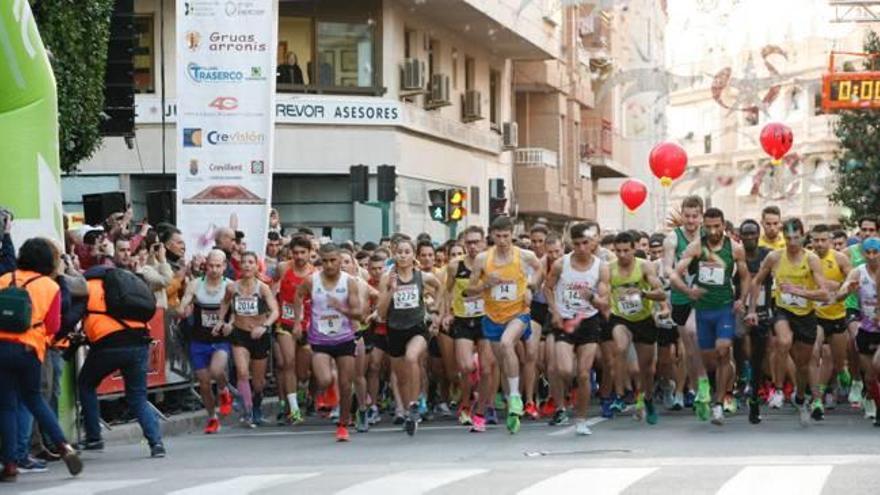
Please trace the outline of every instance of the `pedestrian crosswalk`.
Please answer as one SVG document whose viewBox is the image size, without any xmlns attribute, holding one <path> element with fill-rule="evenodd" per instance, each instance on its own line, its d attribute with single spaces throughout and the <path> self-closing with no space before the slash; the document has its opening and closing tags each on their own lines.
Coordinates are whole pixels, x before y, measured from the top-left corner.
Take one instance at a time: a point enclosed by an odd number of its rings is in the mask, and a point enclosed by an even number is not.
<svg viewBox="0 0 880 495">
<path fill-rule="evenodd" d="M 222 495 L 245 494 L 297 493 L 351 495 L 379 494 L 386 495 L 406 495 L 458 493 L 482 493 L 523 495 L 551 494 L 630 495 L 645 493 L 682 493 L 685 488 L 700 488 L 697 492 L 721 495 L 816 495 L 836 492 L 835 487 L 826 487 L 835 465 L 764 465 L 730 466 L 728 478 L 720 481 L 712 476 L 708 486 L 700 467 L 663 463 L 654 467 L 597 467 L 564 469 L 540 468 L 502 468 L 492 469 L 466 468 L 406 469 L 396 472 L 380 472 L 360 473 L 341 468 L 334 471 L 319 471 L 285 474 L 253 474 L 217 478 L 204 476 L 182 477 L 175 482 L 182 486 L 169 488 L 169 479 L 163 478 L 95 481 L 87 479 L 77 479 L 58 483 L 51 487 L 19 492 L 28 495 L 125 495 L 165 493 L 175 495 L 218 494 Z"/>
</svg>

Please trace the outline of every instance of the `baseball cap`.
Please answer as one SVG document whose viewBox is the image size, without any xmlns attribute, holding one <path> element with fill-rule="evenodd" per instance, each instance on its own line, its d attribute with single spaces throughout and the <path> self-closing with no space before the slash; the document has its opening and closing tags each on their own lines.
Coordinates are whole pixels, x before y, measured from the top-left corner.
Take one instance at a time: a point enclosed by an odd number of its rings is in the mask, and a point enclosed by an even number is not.
<svg viewBox="0 0 880 495">
<path fill-rule="evenodd" d="M 871 237 L 863 240 L 862 246 L 863 250 L 867 251 L 869 250 L 880 251 L 880 238 L 875 237 Z"/>
</svg>

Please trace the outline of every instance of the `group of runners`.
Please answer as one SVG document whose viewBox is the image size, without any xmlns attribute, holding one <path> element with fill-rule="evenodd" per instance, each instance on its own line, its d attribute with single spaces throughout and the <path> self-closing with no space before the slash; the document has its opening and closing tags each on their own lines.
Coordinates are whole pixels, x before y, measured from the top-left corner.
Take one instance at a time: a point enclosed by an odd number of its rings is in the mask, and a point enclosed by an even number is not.
<svg viewBox="0 0 880 495">
<path fill-rule="evenodd" d="M 875 408 L 880 398 L 880 328 L 876 311 L 880 258 L 877 218 L 863 218 L 854 240 L 819 224 L 807 231 L 799 218 L 784 219 L 776 207 L 765 208 L 760 220 L 747 220 L 734 229 L 718 208 L 705 209 L 700 197 L 686 197 L 681 206 L 681 225 L 666 235 L 626 231 L 603 237 L 598 222 L 578 222 L 557 233 L 538 223 L 521 239 L 510 217 L 497 217 L 486 232 L 479 226 L 468 227 L 455 239 L 438 248 L 428 237 L 397 234 L 378 245 L 321 244 L 307 234 L 296 233 L 282 246 L 277 234 L 266 258 L 251 252 L 237 253 L 237 281 L 229 278 L 227 254 L 218 249 L 207 254 L 205 274 L 188 285 L 176 313 L 190 329 L 189 352 L 209 419 L 204 433 L 217 433 L 221 417 L 239 409 L 241 425 L 254 428 L 266 422 L 261 413 L 270 355 L 281 405 L 278 422 L 296 425 L 313 409 L 337 422 L 336 440 L 348 441 L 350 426 L 363 433 L 387 414 L 411 436 L 426 417 L 451 416 L 472 432 L 485 432 L 487 424 L 504 423 L 511 434 L 519 432 L 522 421 L 544 418 L 552 427 L 574 423 L 576 435 L 590 435 L 590 401 L 596 395 L 601 406 L 595 412 L 607 418 L 627 413 L 651 426 L 658 423 L 663 412 L 693 408 L 697 418 L 720 426 L 744 404 L 751 424 L 761 423 L 761 409 L 793 406 L 802 425 L 823 420 L 827 410 L 841 404 L 860 409 L 880 427 Z"/>
</svg>

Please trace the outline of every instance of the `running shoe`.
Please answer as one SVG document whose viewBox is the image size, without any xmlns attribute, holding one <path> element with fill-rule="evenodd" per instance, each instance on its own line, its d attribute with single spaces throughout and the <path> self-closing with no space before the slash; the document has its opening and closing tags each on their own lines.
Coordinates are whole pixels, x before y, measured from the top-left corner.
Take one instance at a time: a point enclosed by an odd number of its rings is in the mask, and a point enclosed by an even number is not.
<svg viewBox="0 0 880 495">
<path fill-rule="evenodd" d="M 629 389 L 627 389 L 624 394 L 623 398 L 622 398 L 624 403 L 628 405 L 631 405 L 635 403 L 636 399 L 635 395 L 633 390 Z"/>
<path fill-rule="evenodd" d="M 534 401 L 530 401 L 525 404 L 524 413 L 529 419 L 533 420 L 537 420 L 539 417 L 539 413 Z"/>
<path fill-rule="evenodd" d="M 409 436 L 414 436 L 417 430 L 417 426 L 420 418 L 419 408 L 418 403 L 414 402 L 410 405 L 409 413 L 406 418 L 404 427 L 406 432 Z"/>
<path fill-rule="evenodd" d="M 685 408 L 685 401 L 684 394 L 680 393 L 675 393 L 672 406 L 670 409 L 674 411 L 679 411 Z"/>
<path fill-rule="evenodd" d="M 224 417 L 229 415 L 232 413 L 233 405 L 233 398 L 229 388 L 225 388 L 220 391 L 218 399 L 219 399 L 219 414 Z"/>
<path fill-rule="evenodd" d="M 428 415 L 429 410 L 426 398 L 425 396 L 420 396 L 418 403 L 418 414 L 423 418 Z"/>
<path fill-rule="evenodd" d="M 668 411 L 674 407 L 675 395 L 675 382 L 671 380 L 667 380 L 662 388 L 663 394 L 662 396 L 663 400 L 663 405 Z"/>
<path fill-rule="evenodd" d="M 784 395 L 782 391 L 774 388 L 769 396 L 768 402 L 768 406 L 772 409 L 781 409 L 783 405 L 785 400 Z"/>
<path fill-rule="evenodd" d="M 610 419 L 614 417 L 614 412 L 612 409 L 612 401 L 609 397 L 600 399 L 601 415 L 603 418 Z"/>
<path fill-rule="evenodd" d="M 611 409 L 614 414 L 618 414 L 623 412 L 626 408 L 626 403 L 618 397 L 615 396 L 613 400 L 611 405 Z"/>
<path fill-rule="evenodd" d="M 713 412 L 708 402 L 702 402 L 694 401 L 694 410 L 696 415 L 700 421 L 705 421 L 709 420 L 710 414 Z M 722 415 L 723 417 L 723 410 Z"/>
<path fill-rule="evenodd" d="M 633 415 L 633 419 L 636 421 L 642 421 L 645 416 L 645 406 L 644 395 L 643 393 L 639 393 L 636 398 L 635 403 L 635 409 Z"/>
<path fill-rule="evenodd" d="M 214 417 L 208 419 L 207 424 L 204 430 L 204 434 L 215 434 L 220 431 L 221 425 L 219 419 Z"/>
<path fill-rule="evenodd" d="M 472 424 L 470 428 L 470 432 L 474 432 L 478 433 L 486 431 L 486 421 L 484 417 L 478 414 L 474 414 L 472 417 Z"/>
<path fill-rule="evenodd" d="M 105 446 L 103 440 L 86 440 L 81 442 L 76 445 L 76 451 L 91 451 L 102 452 Z"/>
<path fill-rule="evenodd" d="M 760 401 L 756 398 L 748 398 L 749 412 L 749 422 L 752 424 L 758 424 L 761 422 L 760 409 Z"/>
<path fill-rule="evenodd" d="M 831 391 L 827 391 L 825 395 L 824 400 L 824 407 L 827 409 L 832 410 L 836 408 L 837 403 L 835 394 Z"/>
<path fill-rule="evenodd" d="M 850 388 L 850 392 L 848 398 L 850 404 L 853 409 L 858 409 L 861 405 L 864 386 L 862 380 L 853 380 Z"/>
<path fill-rule="evenodd" d="M 556 408 L 555 401 L 551 398 L 545 401 L 544 401 L 541 407 L 540 411 L 542 416 L 546 417 L 550 417 L 554 415 Z"/>
<path fill-rule="evenodd" d="M 655 406 L 652 400 L 644 400 L 645 412 L 645 418 L 647 423 L 651 425 L 655 425 L 658 421 L 658 417 Z"/>
<path fill-rule="evenodd" d="M 473 423 L 473 419 L 471 415 L 468 407 L 461 407 L 459 411 L 458 417 L 458 421 L 460 425 L 467 426 L 471 425 Z"/>
<path fill-rule="evenodd" d="M 499 393 L 496 393 L 494 404 L 494 408 L 497 410 L 502 410 L 506 409 L 507 405 L 507 403 L 504 398 L 503 394 Z"/>
<path fill-rule="evenodd" d="M 724 417 L 723 408 L 721 404 L 715 404 L 712 408 L 712 416 L 711 423 L 715 425 L 720 426 L 724 424 Z"/>
<path fill-rule="evenodd" d="M 368 423 L 372 425 L 378 424 L 381 420 L 381 415 L 377 406 L 374 404 L 369 408 L 367 413 Z"/>
<path fill-rule="evenodd" d="M 336 431 L 336 438 L 337 442 L 347 442 L 350 438 L 348 430 L 346 426 L 347 425 L 339 424 Z"/>
<path fill-rule="evenodd" d="M 693 390 L 688 390 L 684 396 L 684 407 L 687 408 L 693 408 L 694 406 L 695 394 Z"/>
<path fill-rule="evenodd" d="M 592 432 L 586 420 L 578 420 L 575 431 L 577 436 L 588 436 L 592 434 Z"/>
<path fill-rule="evenodd" d="M 487 424 L 492 425 L 498 425 L 498 420 L 497 413 L 496 409 L 492 407 L 488 407 L 486 411 L 485 419 Z"/>
<path fill-rule="evenodd" d="M 520 395 L 511 395 L 509 398 L 509 413 L 514 414 L 521 417 L 524 413 L 524 406 Z"/>
<path fill-rule="evenodd" d="M 811 416 L 814 421 L 820 421 L 824 419 L 824 408 L 822 400 L 817 398 L 812 401 L 812 407 Z"/>
<path fill-rule="evenodd" d="M 864 417 L 867 419 L 876 419 L 877 415 L 877 408 L 875 402 L 871 399 L 865 398 L 863 401 Z"/>
<path fill-rule="evenodd" d="M 786 381 L 783 386 L 782 393 L 783 391 L 785 402 L 792 402 L 792 397 L 796 395 L 795 392 L 795 388 L 793 383 Z"/>
<path fill-rule="evenodd" d="M 839 385 L 844 388 L 849 388 L 853 382 L 852 377 L 848 369 L 845 368 L 837 374 L 837 380 Z"/>
<path fill-rule="evenodd" d="M 329 419 L 336 421 L 340 418 L 340 410 L 338 405 L 334 407 L 333 407 L 329 415 Z"/>
<path fill-rule="evenodd" d="M 252 424 L 256 426 L 261 426 L 264 424 L 263 413 L 261 407 L 254 407 L 252 414 Z"/>
<path fill-rule="evenodd" d="M 164 458 L 166 455 L 166 451 L 164 446 L 161 442 L 150 446 L 151 458 Z"/>
<path fill-rule="evenodd" d="M 508 431 L 512 434 L 516 434 L 520 430 L 521 424 L 520 416 L 512 412 L 509 412 L 507 418 L 506 424 Z"/>
<path fill-rule="evenodd" d="M 397 411 L 395 414 L 394 421 L 393 419 L 393 424 L 399 426 L 404 424 L 406 420 L 406 416 L 405 412 L 401 411 Z"/>
<path fill-rule="evenodd" d="M 249 428 L 256 428 L 256 424 L 253 423 L 252 418 L 253 420 L 252 413 L 248 411 L 244 411 L 241 415 L 239 419 L 239 423 L 242 427 Z"/>
<path fill-rule="evenodd" d="M 434 413 L 439 416 L 445 418 L 452 417 L 452 413 L 450 409 L 448 404 L 444 402 L 441 402 L 434 407 Z"/>
<path fill-rule="evenodd" d="M 367 420 L 367 410 L 365 409 L 358 408 L 355 415 L 356 431 L 360 433 L 365 433 L 369 431 L 369 424 Z"/>
<path fill-rule="evenodd" d="M 564 426 L 569 424 L 569 417 L 565 409 L 559 407 L 555 412 L 551 419 L 548 423 L 549 426 Z"/>
<path fill-rule="evenodd" d="M 58 445 L 61 457 L 71 475 L 76 476 L 82 472 L 83 466 L 82 462 L 77 452 L 71 445 L 66 443 Z M 164 457 L 164 448 L 159 444 L 161 449 L 162 457 Z"/>
<path fill-rule="evenodd" d="M 290 422 L 287 416 L 284 412 L 283 408 L 280 404 L 279 406 L 280 410 L 276 415 L 276 425 L 279 426 L 283 426 L 289 424 Z"/>
<path fill-rule="evenodd" d="M 710 411 L 710 386 L 707 378 L 699 378 L 697 394 L 694 401 L 694 409 L 696 414 L 701 421 L 705 421 L 709 419 Z M 722 412 L 722 418 L 723 416 L 723 410 Z"/>
<path fill-rule="evenodd" d="M 738 406 L 736 398 L 734 397 L 732 393 L 726 393 L 723 399 L 723 411 L 728 414 L 734 414 L 738 411 Z"/>
<path fill-rule="evenodd" d="M 294 425 L 304 423 L 304 416 L 299 408 L 292 408 L 287 416 L 289 423 Z"/>
<path fill-rule="evenodd" d="M 18 472 L 23 474 L 28 473 L 42 473 L 50 471 L 46 463 L 29 455 L 24 459 L 17 461 Z"/>
</svg>

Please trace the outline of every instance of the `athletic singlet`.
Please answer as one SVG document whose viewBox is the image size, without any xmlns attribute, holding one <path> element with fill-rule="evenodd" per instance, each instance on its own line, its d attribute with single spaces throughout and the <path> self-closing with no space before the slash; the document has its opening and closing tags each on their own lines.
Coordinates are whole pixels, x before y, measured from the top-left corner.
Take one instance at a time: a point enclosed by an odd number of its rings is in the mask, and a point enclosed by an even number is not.
<svg viewBox="0 0 880 495">
<path fill-rule="evenodd" d="M 648 262 L 637 257 L 633 263 L 632 270 L 629 275 L 625 277 L 621 274 L 618 261 L 610 263 L 611 287 L 611 306 L 612 314 L 628 321 L 637 322 L 652 317 L 653 307 L 653 301 L 644 297 L 640 291 L 649 290 L 651 286 L 644 280 L 643 271 L 643 264 Z"/>
<path fill-rule="evenodd" d="M 857 297 L 861 307 L 860 329 L 872 333 L 880 332 L 880 328 L 876 322 L 877 308 L 877 298 L 878 294 L 876 281 L 868 269 L 867 265 L 863 264 L 856 268 L 859 276 L 859 288 Z"/>
<path fill-rule="evenodd" d="M 195 281 L 196 287 L 194 292 L 193 305 L 193 309 L 194 325 L 192 335 L 193 340 L 205 342 L 214 342 L 226 340 L 223 336 L 216 336 L 212 335 L 212 330 L 221 320 L 220 312 L 221 304 L 225 296 L 227 285 L 232 282 L 226 278 L 222 278 L 218 287 L 215 292 L 209 292 L 207 288 L 207 280 L 203 277 Z"/>
<path fill-rule="evenodd" d="M 732 278 L 735 265 L 731 240 L 725 236 L 721 248 L 717 251 L 712 251 L 710 257 L 710 249 L 706 241 L 702 241 L 702 252 L 697 265 L 696 285 L 706 291 L 702 297 L 693 304 L 696 309 L 706 310 L 719 309 L 732 303 L 734 298 Z"/>
<path fill-rule="evenodd" d="M 766 277 L 762 288 L 759 292 L 755 304 L 756 313 L 762 318 L 770 318 L 770 307 L 769 303 L 772 299 L 772 277 Z M 765 258 L 772 251 L 768 248 L 758 246 L 757 250 L 758 256 L 753 260 L 746 259 L 747 268 L 753 277 L 757 274 Z"/>
<path fill-rule="evenodd" d="M 483 296 L 485 303 L 486 315 L 493 321 L 497 323 L 506 323 L 523 314 L 527 313 L 529 309 L 526 304 L 526 296 L 527 280 L 522 265 L 522 254 L 520 249 L 516 247 L 511 247 L 510 255 L 512 259 L 509 263 L 500 266 L 495 264 L 496 247 L 488 249 L 486 263 L 486 268 L 482 277 L 484 282 L 490 273 L 494 273 L 500 282 L 484 291 Z"/>
<path fill-rule="evenodd" d="M 864 265 L 866 262 L 862 248 L 860 243 L 849 247 L 848 252 L 853 269 Z M 855 294 L 850 294 L 844 301 L 845 309 L 858 310 L 859 308 L 859 297 Z"/>
<path fill-rule="evenodd" d="M 244 295 L 240 293 L 241 286 L 239 281 L 235 282 L 234 287 L 233 303 L 232 308 L 235 315 L 247 317 L 259 316 L 268 312 L 268 305 L 259 290 L 260 283 L 255 280 L 254 285 L 254 293 L 248 295 Z"/>
<path fill-rule="evenodd" d="M 823 275 L 828 280 L 841 283 L 846 279 L 837 261 L 834 250 L 829 249 L 825 256 L 820 259 L 823 269 Z M 836 302 L 831 304 L 823 303 L 816 303 L 816 313 L 817 317 L 827 320 L 838 320 L 846 317 L 846 308 L 842 302 Z"/>
<path fill-rule="evenodd" d="M 407 281 L 398 278 L 397 286 L 393 294 L 387 317 L 387 326 L 389 330 L 406 330 L 424 325 L 426 316 L 424 297 L 424 287 L 422 273 L 413 267 L 413 278 Z"/>
<path fill-rule="evenodd" d="M 454 275 L 454 281 L 452 299 L 452 308 L 454 316 L 460 318 L 472 318 L 484 316 L 485 311 L 485 305 L 482 296 L 466 296 L 465 292 L 469 285 L 472 270 L 466 266 L 464 257 L 458 263 L 457 269 Z"/>
<path fill-rule="evenodd" d="M 303 283 L 316 271 L 311 266 L 308 274 L 304 277 L 299 277 L 294 271 L 292 265 L 285 273 L 280 282 L 279 292 L 278 297 L 280 309 L 280 315 L 279 322 L 284 326 L 288 328 L 292 327 L 294 323 L 294 302 L 297 289 Z M 306 330 L 310 327 L 311 309 L 311 296 L 306 296 L 303 301 L 303 312 L 302 329 Z"/>
<path fill-rule="evenodd" d="M 675 260 L 675 265 L 680 261 L 690 242 L 684 233 L 682 227 L 677 227 L 674 231 L 676 237 Z M 672 305 L 692 305 L 692 302 L 686 294 L 672 287 L 670 299 Z M 693 265 L 688 269 L 688 273 L 684 280 L 687 286 L 691 286 L 694 280 Z"/>
<path fill-rule="evenodd" d="M 584 290 L 596 291 L 597 289 L 602 261 L 592 255 L 591 263 L 586 271 L 575 270 L 571 262 L 572 254 L 568 254 L 563 257 L 562 270 L 554 291 L 556 305 L 561 318 L 566 320 L 580 317 L 589 318 L 597 314 L 598 310 L 583 295 Z"/>
<path fill-rule="evenodd" d="M 310 325 L 307 338 L 310 345 L 337 345 L 354 339 L 354 332 L 350 319 L 335 309 L 329 307 L 329 298 L 333 297 L 345 309 L 349 309 L 349 292 L 348 287 L 349 275 L 344 272 L 340 272 L 336 285 L 328 290 L 324 286 L 320 272 L 314 271 L 311 276 L 312 289 L 311 294 L 311 310 Z"/>
<path fill-rule="evenodd" d="M 783 250 L 775 275 L 775 281 L 774 298 L 777 306 L 799 316 L 805 316 L 811 313 L 815 307 L 813 301 L 800 296 L 784 293 L 779 289 L 782 284 L 791 284 L 809 290 L 815 289 L 815 282 L 808 261 L 808 252 L 804 250 L 800 263 L 795 266 L 788 258 L 788 251 Z"/>
</svg>

